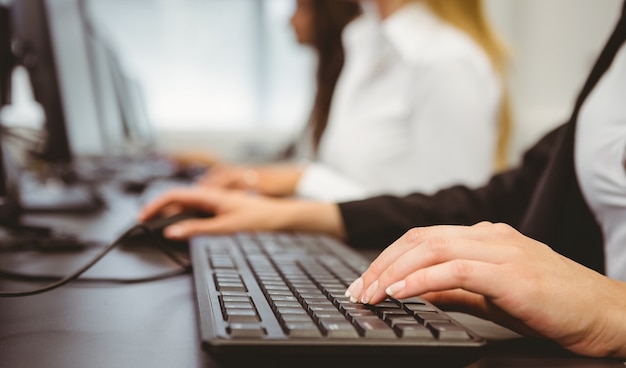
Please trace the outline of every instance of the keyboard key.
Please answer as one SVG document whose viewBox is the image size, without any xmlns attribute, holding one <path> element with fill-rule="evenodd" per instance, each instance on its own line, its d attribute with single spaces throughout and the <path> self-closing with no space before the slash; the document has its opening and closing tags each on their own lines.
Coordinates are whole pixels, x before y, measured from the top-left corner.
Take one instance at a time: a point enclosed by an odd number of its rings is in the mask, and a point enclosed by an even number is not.
<svg viewBox="0 0 626 368">
<path fill-rule="evenodd" d="M 297 308 L 301 308 L 301 307 L 300 303 L 293 301 L 282 301 L 278 300 L 280 301 L 274 301 L 272 304 L 274 310 L 279 310 L 282 308 L 291 308 L 295 309 Z"/>
<path fill-rule="evenodd" d="M 422 313 L 417 313 L 414 315 L 416 319 L 423 323 L 423 324 L 427 324 L 429 322 L 433 322 L 444 321 L 442 322 L 450 321 L 449 317 L 446 316 L 437 312 L 420 312 Z"/>
<path fill-rule="evenodd" d="M 297 298 L 291 294 L 292 295 L 283 295 L 279 296 L 274 294 L 270 294 L 273 296 L 273 301 L 277 303 L 280 302 L 290 302 L 295 303 L 300 306 L 301 306 Z"/>
<path fill-rule="evenodd" d="M 270 290 L 264 293 L 265 294 L 273 298 L 275 298 L 279 296 L 289 296 L 294 297 L 293 293 L 289 290 Z"/>
<path fill-rule="evenodd" d="M 387 321 L 391 327 L 395 327 L 398 324 L 402 324 L 411 325 L 409 324 L 419 325 L 419 323 L 414 317 L 410 316 L 394 316 L 390 318 Z"/>
<path fill-rule="evenodd" d="M 247 292 L 247 290 L 244 284 L 242 283 L 219 283 L 221 284 L 217 285 L 217 290 L 220 291 L 230 291 Z"/>
<path fill-rule="evenodd" d="M 330 313 L 335 313 L 340 314 L 340 313 L 336 307 L 335 307 L 331 304 L 326 305 L 326 304 L 321 305 L 317 304 L 311 304 L 307 306 L 309 311 L 310 311 L 315 314 Z"/>
<path fill-rule="evenodd" d="M 287 323 L 285 327 L 286 327 L 287 332 L 290 336 L 299 338 L 320 337 L 321 333 L 317 326 L 312 322 L 296 322 L 294 323 Z"/>
<path fill-rule="evenodd" d="M 431 331 L 431 330 L 420 324 L 414 323 L 405 324 L 403 323 L 399 323 L 394 326 L 394 329 L 401 337 L 406 338 L 431 339 L 435 338 Z"/>
<path fill-rule="evenodd" d="M 280 307 L 276 306 L 274 309 L 276 313 L 283 314 L 291 314 L 304 315 L 308 316 L 309 315 L 307 311 L 301 308 L 301 306 L 296 308 L 292 307 Z"/>
<path fill-rule="evenodd" d="M 266 330 L 262 326 L 258 324 L 244 323 L 232 323 L 227 327 L 227 331 L 231 337 L 240 338 L 253 338 L 262 337 L 266 335 Z"/>
<path fill-rule="evenodd" d="M 466 340 L 471 338 L 464 329 L 452 323 L 438 322 L 433 323 L 428 323 L 427 326 L 439 340 Z"/>
<path fill-rule="evenodd" d="M 345 303 L 338 303 L 339 305 L 337 306 L 340 311 L 345 314 L 350 313 L 352 313 L 358 311 L 367 311 L 369 315 L 370 314 L 373 315 L 377 315 L 373 311 L 366 306 L 362 304 L 357 304 L 349 302 Z"/>
<path fill-rule="evenodd" d="M 359 335 L 351 323 L 344 319 L 342 320 L 337 319 L 335 320 L 321 320 L 319 323 L 322 330 L 327 337 L 336 338 L 358 338 Z"/>
<path fill-rule="evenodd" d="M 377 318 L 365 317 L 354 318 L 354 323 L 361 334 L 363 336 L 367 338 L 397 338 L 397 336 L 393 330 L 383 321 Z"/>
<path fill-rule="evenodd" d="M 372 306 L 375 307 L 377 309 L 381 309 L 385 308 L 390 309 L 399 309 L 400 307 L 398 304 L 392 301 L 388 300 L 387 300 Z"/>
<path fill-rule="evenodd" d="M 414 313 L 427 312 L 436 312 L 436 309 L 423 303 L 403 303 L 403 306 L 405 309 Z"/>
<path fill-rule="evenodd" d="M 227 320 L 232 323 L 249 322 L 259 322 L 260 318 L 254 309 L 227 309 L 226 314 Z"/>
<path fill-rule="evenodd" d="M 283 323 L 294 322 L 312 322 L 312 321 L 311 317 L 307 314 L 281 314 L 280 317 Z"/>
<path fill-rule="evenodd" d="M 349 311 L 346 313 L 346 317 L 350 319 L 353 319 L 359 317 L 372 317 L 379 318 L 377 314 L 374 312 L 370 310 L 365 309 L 363 310 L 357 310 Z"/>
<path fill-rule="evenodd" d="M 223 303 L 230 302 L 250 302 L 250 298 L 246 295 L 235 295 L 237 296 L 222 295 L 221 294 L 220 299 Z"/>
<path fill-rule="evenodd" d="M 324 320 L 348 320 L 338 311 L 337 310 L 333 311 L 319 312 L 312 315 L 312 318 L 319 323 Z"/>
<path fill-rule="evenodd" d="M 410 315 L 405 311 L 401 309 L 391 309 L 389 310 L 383 310 L 378 313 L 381 318 L 385 320 L 389 320 L 390 318 L 405 317 Z"/>
<path fill-rule="evenodd" d="M 231 302 L 225 301 L 223 305 L 227 310 L 236 309 L 253 309 L 254 307 L 252 303 L 248 300 L 247 301 L 241 302 Z"/>
</svg>

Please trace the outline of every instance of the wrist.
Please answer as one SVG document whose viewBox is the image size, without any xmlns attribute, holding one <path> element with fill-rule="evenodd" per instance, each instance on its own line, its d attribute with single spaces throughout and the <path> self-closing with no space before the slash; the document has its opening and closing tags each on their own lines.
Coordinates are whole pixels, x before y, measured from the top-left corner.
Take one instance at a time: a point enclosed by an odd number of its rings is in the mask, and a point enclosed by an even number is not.
<svg viewBox="0 0 626 368">
<path fill-rule="evenodd" d="M 291 170 L 288 181 L 289 181 L 288 190 L 287 189 L 288 195 L 292 196 L 297 195 L 298 190 L 298 185 L 303 175 L 304 169 L 304 168 L 300 166 L 296 166 L 291 169 Z"/>
<path fill-rule="evenodd" d="M 608 279 L 603 276 L 604 280 L 599 283 L 595 283 L 596 286 L 603 285 L 596 289 L 602 291 L 598 294 L 594 294 L 594 300 L 603 300 L 601 307 L 595 306 L 592 307 L 595 312 L 591 316 L 596 315 L 592 318 L 590 327 L 580 330 L 581 334 L 578 343 L 572 345 L 568 348 L 577 353 L 588 356 L 597 357 L 610 357 L 626 359 L 626 283 L 620 281 Z"/>
<path fill-rule="evenodd" d="M 606 355 L 617 358 L 626 359 L 626 282 L 614 280 L 609 280 L 614 286 L 610 305 L 611 309 L 607 308 L 603 313 L 606 319 L 606 328 L 609 332 L 604 334 L 608 351 Z"/>
</svg>

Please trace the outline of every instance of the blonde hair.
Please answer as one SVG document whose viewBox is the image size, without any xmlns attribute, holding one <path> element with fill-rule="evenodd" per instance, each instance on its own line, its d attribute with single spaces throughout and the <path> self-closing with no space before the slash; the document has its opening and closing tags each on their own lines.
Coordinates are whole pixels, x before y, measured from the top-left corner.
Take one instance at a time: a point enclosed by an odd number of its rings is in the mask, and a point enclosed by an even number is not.
<svg viewBox="0 0 626 368">
<path fill-rule="evenodd" d="M 504 92 L 501 104 L 499 123 L 499 136 L 495 164 L 497 170 L 503 170 L 508 164 L 508 149 L 512 126 L 512 116 L 508 89 L 506 81 L 506 66 L 509 52 L 490 24 L 484 11 L 482 0 L 422 0 L 439 17 L 467 34 L 485 51 L 493 66 L 500 75 Z"/>
</svg>

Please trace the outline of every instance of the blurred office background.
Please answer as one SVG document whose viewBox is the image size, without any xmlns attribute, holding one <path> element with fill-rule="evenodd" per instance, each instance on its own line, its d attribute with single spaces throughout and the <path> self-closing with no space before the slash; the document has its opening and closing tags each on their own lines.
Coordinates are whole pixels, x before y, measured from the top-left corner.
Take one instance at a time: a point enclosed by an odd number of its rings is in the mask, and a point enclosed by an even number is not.
<svg viewBox="0 0 626 368">
<path fill-rule="evenodd" d="M 126 74 L 139 85 L 147 117 L 156 128 L 159 145 L 163 150 L 205 149 L 231 160 L 244 160 L 253 156 L 270 152 L 298 132 L 306 122 L 313 96 L 315 59 L 311 51 L 297 44 L 289 24 L 294 0 L 86 0 L 94 27 L 105 35 L 118 54 Z M 572 107 L 576 95 L 615 22 L 623 0 L 487 0 L 489 13 L 511 50 L 510 74 L 515 126 L 511 152 L 511 160 L 517 163 L 522 152 L 547 130 L 565 121 Z M 36 105 L 28 104 L 29 92 L 23 82 L 25 75 L 17 70 L 14 103 L 18 105 L 18 115 L 37 121 Z"/>
</svg>

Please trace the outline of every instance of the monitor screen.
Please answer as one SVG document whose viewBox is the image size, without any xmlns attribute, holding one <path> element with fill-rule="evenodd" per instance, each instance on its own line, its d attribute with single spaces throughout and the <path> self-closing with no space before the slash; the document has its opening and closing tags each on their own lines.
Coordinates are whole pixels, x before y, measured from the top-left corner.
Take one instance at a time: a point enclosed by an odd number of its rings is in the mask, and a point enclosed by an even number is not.
<svg viewBox="0 0 626 368">
<path fill-rule="evenodd" d="M 121 155 L 151 153 L 155 140 L 154 128 L 146 110 L 143 91 L 139 82 L 128 71 L 115 44 L 108 33 L 98 24 L 94 21 L 88 1 L 82 1 L 81 11 L 88 42 L 94 84 L 100 115 L 100 127 L 105 147 L 111 155 L 116 154 Z"/>
</svg>

